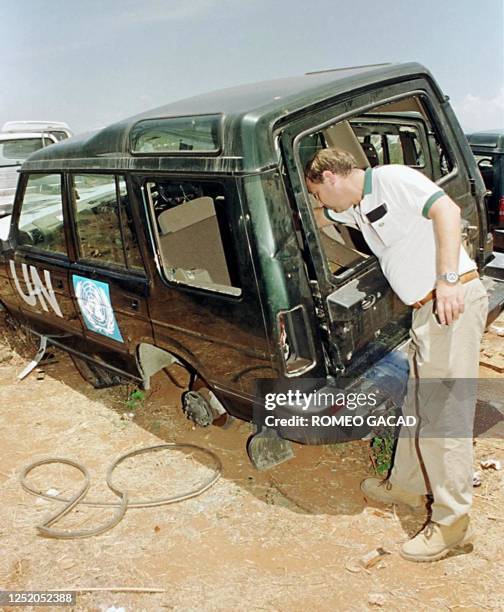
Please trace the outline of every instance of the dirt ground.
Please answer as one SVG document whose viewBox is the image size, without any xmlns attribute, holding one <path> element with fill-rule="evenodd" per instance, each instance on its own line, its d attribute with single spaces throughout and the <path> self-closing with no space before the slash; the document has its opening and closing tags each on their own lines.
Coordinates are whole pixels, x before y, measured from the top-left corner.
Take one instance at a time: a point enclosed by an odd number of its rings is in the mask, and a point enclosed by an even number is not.
<svg viewBox="0 0 504 612">
<path fill-rule="evenodd" d="M 472 518 L 478 537 L 473 551 L 456 554 L 433 564 L 412 564 L 398 555 L 400 544 L 419 530 L 427 516 L 410 514 L 403 507 L 367 506 L 359 492 L 359 481 L 374 473 L 369 457 L 369 442 L 313 447 L 294 445 L 295 458 L 265 473 L 253 469 L 244 448 L 251 431 L 248 424 L 236 420 L 229 428 L 196 428 L 181 414 L 180 391 L 163 372 L 155 377 L 145 400 L 127 405 L 133 386 L 95 390 L 82 379 L 65 353 L 54 350 L 56 361 L 18 383 L 16 376 L 35 352 L 20 335 L 0 324 L 0 543 L 0 588 L 10 590 L 79 590 L 75 610 L 106 610 L 114 607 L 129 610 L 263 610 L 268 611 L 402 609 L 431 610 L 504 610 L 504 471 L 481 470 L 482 486 L 476 488 Z M 198 497 L 164 507 L 128 510 L 124 518 L 113 530 L 89 539 L 59 540 L 40 537 L 35 528 L 61 504 L 28 495 L 19 484 L 19 474 L 29 463 L 52 455 L 82 462 L 90 471 L 92 483 L 88 498 L 118 501 L 105 485 L 106 469 L 118 456 L 132 449 L 173 441 L 197 444 L 216 452 L 223 464 L 223 475 L 213 487 Z M 210 464 L 201 453 L 171 450 L 127 460 L 114 474 L 114 481 L 136 500 L 184 492 L 212 475 Z M 39 467 L 28 477 L 33 486 L 70 495 L 79 488 L 80 477 L 70 468 L 60 466 Z M 102 524 L 112 516 L 114 510 L 79 506 L 56 527 L 89 529 Z M 504 464 L 504 443 L 501 437 L 478 438 L 475 447 L 477 466 L 482 459 L 497 458 Z M 361 557 L 380 546 L 390 554 L 368 570 L 359 565 Z M 157 593 L 110 592 L 109 588 L 163 589 Z M 481 367 L 481 377 L 503 377 L 490 367 Z M 503 338 L 486 337 L 495 347 Z"/>
</svg>

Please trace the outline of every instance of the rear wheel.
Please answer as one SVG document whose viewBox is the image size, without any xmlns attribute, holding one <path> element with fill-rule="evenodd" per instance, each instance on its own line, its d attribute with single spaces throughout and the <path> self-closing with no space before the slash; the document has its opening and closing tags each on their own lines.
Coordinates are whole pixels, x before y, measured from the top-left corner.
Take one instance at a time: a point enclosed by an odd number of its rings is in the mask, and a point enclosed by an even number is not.
<svg viewBox="0 0 504 612">
<path fill-rule="evenodd" d="M 215 421 L 215 416 L 211 407 L 207 400 L 203 396 L 202 394 L 194 390 L 190 390 L 182 393 L 182 408 L 187 418 L 200 426 L 206 427 Z"/>
</svg>

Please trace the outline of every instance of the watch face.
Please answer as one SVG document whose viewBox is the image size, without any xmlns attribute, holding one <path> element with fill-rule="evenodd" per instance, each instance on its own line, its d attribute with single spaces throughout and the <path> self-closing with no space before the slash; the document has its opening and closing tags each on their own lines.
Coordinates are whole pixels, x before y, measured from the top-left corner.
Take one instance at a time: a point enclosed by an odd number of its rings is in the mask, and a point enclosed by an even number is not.
<svg viewBox="0 0 504 612">
<path fill-rule="evenodd" d="M 447 282 L 451 283 L 455 283 L 458 282 L 459 278 L 459 276 L 457 273 L 453 272 L 449 272 L 447 273 L 446 274 L 446 278 Z"/>
</svg>

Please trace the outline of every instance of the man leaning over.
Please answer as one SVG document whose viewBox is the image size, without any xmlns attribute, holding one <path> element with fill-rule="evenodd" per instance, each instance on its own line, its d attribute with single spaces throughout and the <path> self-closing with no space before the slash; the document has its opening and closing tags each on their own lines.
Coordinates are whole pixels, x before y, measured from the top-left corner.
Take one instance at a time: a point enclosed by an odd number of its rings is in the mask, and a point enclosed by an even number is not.
<svg viewBox="0 0 504 612">
<path fill-rule="evenodd" d="M 350 153 L 336 149 L 323 149 L 306 165 L 305 176 L 308 190 L 323 206 L 313 210 L 319 227 L 337 222 L 352 225 L 360 229 L 368 245 L 379 260 L 384 276 L 403 303 L 414 306 L 409 354 L 410 376 L 418 381 L 429 379 L 476 379 L 478 375 L 479 349 L 488 311 L 488 298 L 473 261 L 461 244 L 460 209 L 438 186 L 419 172 L 406 166 L 389 165 L 361 170 Z M 419 441 L 405 435 L 398 438 L 393 467 L 387 479 L 366 478 L 360 485 L 365 496 L 386 503 L 404 503 L 414 508 L 421 508 L 427 493 L 433 494 L 431 519 L 415 537 L 402 546 L 401 555 L 411 561 L 433 561 L 446 556 L 450 550 L 467 542 L 473 537 L 468 523 L 472 499 L 473 457 L 472 434 L 475 400 L 460 404 L 452 399 L 449 408 L 455 421 L 460 418 L 469 424 L 469 431 L 462 437 L 420 437 Z M 404 404 L 407 411 L 416 402 L 411 384 Z"/>
</svg>

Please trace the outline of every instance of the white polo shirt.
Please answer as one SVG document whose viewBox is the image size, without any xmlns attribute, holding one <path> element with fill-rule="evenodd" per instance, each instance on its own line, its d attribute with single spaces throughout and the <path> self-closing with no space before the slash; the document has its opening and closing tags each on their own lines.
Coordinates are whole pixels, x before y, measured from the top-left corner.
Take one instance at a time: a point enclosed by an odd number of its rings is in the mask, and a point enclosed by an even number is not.
<svg viewBox="0 0 504 612">
<path fill-rule="evenodd" d="M 363 197 L 360 203 L 341 213 L 336 212 L 328 208 L 324 208 L 325 215 L 330 220 L 354 226 L 361 230 L 368 245 L 379 261 L 384 275 L 395 292 L 405 304 L 412 304 L 426 296 L 435 286 L 437 273 L 436 266 L 436 249 L 433 223 L 427 216 L 432 204 L 446 193 L 419 171 L 402 165 L 386 165 L 365 171 Z M 462 274 L 470 270 L 476 269 L 476 265 L 461 245 L 458 274 Z"/>
</svg>

